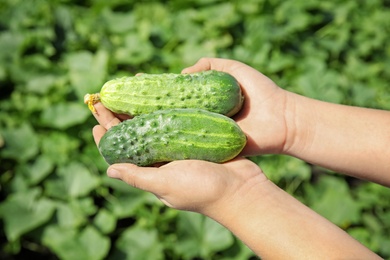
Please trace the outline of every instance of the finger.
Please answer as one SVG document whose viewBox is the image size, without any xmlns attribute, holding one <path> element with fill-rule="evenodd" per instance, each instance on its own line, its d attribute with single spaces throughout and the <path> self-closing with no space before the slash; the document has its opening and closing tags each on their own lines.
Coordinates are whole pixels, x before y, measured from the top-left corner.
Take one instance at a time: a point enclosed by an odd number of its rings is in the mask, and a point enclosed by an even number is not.
<svg viewBox="0 0 390 260">
<path fill-rule="evenodd" d="M 114 164 L 109 167 L 107 171 L 107 174 L 109 177 L 119 179 L 136 188 L 151 192 L 159 196 L 163 196 L 168 186 L 163 184 L 167 182 L 166 181 L 164 176 L 161 172 L 160 168 L 150 167 L 140 167 L 133 164 L 124 163 L 120 164 Z"/>
<path fill-rule="evenodd" d="M 234 65 L 238 65 L 242 63 L 235 61 L 227 59 L 215 58 L 209 58 L 205 57 L 200 59 L 195 63 L 195 64 L 182 70 L 182 73 L 190 73 L 207 70 L 216 70 L 221 71 L 230 72 L 234 69 Z"/>
<path fill-rule="evenodd" d="M 97 146 L 99 144 L 100 140 L 105 133 L 106 133 L 106 129 L 100 125 L 97 125 L 93 127 L 92 131 L 94 140 Z"/>
<path fill-rule="evenodd" d="M 206 70 L 214 70 L 226 72 L 234 76 L 242 86 L 248 85 L 252 82 L 264 82 L 264 84 L 260 84 L 260 86 L 266 85 L 265 80 L 269 86 L 269 84 L 274 83 L 264 75 L 255 69 L 241 62 L 233 60 L 228 59 L 216 58 L 202 58 L 192 66 L 186 68 L 182 70 L 182 73 L 192 73 L 201 71 Z"/>
<path fill-rule="evenodd" d="M 258 165 L 244 157 L 237 157 L 225 163 L 224 164 L 224 165 L 232 169 L 236 169 L 233 171 L 242 173 L 243 175 L 243 172 L 257 172 L 262 173 L 262 171 L 260 167 Z M 251 168 L 251 170 L 247 170 L 247 168 Z"/>
<path fill-rule="evenodd" d="M 126 119 L 131 119 L 132 117 L 128 115 L 124 114 L 114 114 L 116 118 L 117 117 L 120 121 L 128 120 Z"/>
<path fill-rule="evenodd" d="M 201 58 L 193 65 L 182 70 L 182 73 L 191 73 L 205 70 L 209 70 L 211 69 L 210 58 Z"/>
<path fill-rule="evenodd" d="M 101 126 L 102 126 L 107 130 L 113 126 L 114 126 L 120 123 L 121 122 L 111 111 L 104 107 L 102 103 L 99 102 L 99 103 L 94 104 L 95 110 L 96 108 L 96 113 L 93 114 L 94 116 Z"/>
</svg>

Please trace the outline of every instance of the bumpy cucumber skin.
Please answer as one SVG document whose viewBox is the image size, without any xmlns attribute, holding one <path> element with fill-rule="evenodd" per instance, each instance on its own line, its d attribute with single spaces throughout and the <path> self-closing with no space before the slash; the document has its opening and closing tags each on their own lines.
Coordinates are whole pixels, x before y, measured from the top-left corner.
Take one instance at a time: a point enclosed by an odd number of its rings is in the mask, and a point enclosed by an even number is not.
<svg viewBox="0 0 390 260">
<path fill-rule="evenodd" d="M 204 160 L 219 163 L 231 160 L 239 154 L 246 144 L 246 137 L 238 125 L 230 118 L 223 115 L 204 110 L 194 109 L 171 109 L 169 110 L 161 110 L 148 114 L 141 115 L 125 121 L 109 129 L 101 139 L 99 145 L 100 152 L 108 164 L 121 163 L 131 163 L 140 166 L 147 166 L 162 162 L 168 162 L 176 160 L 191 159 Z"/>
<path fill-rule="evenodd" d="M 237 113 L 241 108 L 243 103 L 243 97 L 240 86 L 236 79 L 228 73 L 212 70 L 188 74 L 176 74 L 172 73 L 158 74 L 142 74 L 138 76 L 124 77 L 111 80 L 105 83 L 100 92 L 100 100 L 104 106 L 115 113 L 126 114 L 133 116 L 150 113 L 154 111 L 159 110 L 178 108 L 198 108 L 225 115 L 230 117 Z"/>
</svg>

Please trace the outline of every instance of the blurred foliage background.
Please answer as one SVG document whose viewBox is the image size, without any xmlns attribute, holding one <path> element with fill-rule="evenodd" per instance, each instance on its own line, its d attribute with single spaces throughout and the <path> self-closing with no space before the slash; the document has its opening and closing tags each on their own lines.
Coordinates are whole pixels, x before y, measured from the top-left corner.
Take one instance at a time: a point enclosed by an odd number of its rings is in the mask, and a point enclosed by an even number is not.
<svg viewBox="0 0 390 260">
<path fill-rule="evenodd" d="M 261 71 L 287 90 L 325 101 L 390 110 L 390 0 L 331 0 L 327 1 L 311 0 L 242 0 L 229 1 L 207 0 L 139 1 L 111 0 L 0 0 L 0 6 L 0 219 L 0 259 L 27 259 L 33 257 L 46 259 L 256 259 L 252 252 L 220 225 L 197 214 L 173 210 L 164 206 L 152 195 L 132 188 L 116 180 L 110 180 L 105 173 L 107 166 L 100 156 L 92 140 L 91 129 L 96 122 L 83 102 L 84 93 L 98 92 L 103 83 L 110 78 L 142 72 L 155 73 L 172 72 L 176 73 L 205 56 L 223 57 L 242 61 Z M 267 155 L 251 158 L 260 165 L 270 179 L 297 198 L 345 230 L 383 258 L 390 259 L 390 189 L 331 172 L 287 156 Z"/>
</svg>

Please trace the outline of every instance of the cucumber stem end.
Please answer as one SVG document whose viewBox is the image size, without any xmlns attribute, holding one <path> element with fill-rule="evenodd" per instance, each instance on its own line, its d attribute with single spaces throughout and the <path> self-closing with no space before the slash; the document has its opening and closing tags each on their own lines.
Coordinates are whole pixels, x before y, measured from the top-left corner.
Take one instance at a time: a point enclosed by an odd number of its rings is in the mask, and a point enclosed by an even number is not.
<svg viewBox="0 0 390 260">
<path fill-rule="evenodd" d="M 86 94 L 84 97 L 84 103 L 88 105 L 88 107 L 92 113 L 96 114 L 97 112 L 94 106 L 96 103 L 100 102 L 100 94 L 98 93 L 94 93 L 96 94 Z"/>
</svg>

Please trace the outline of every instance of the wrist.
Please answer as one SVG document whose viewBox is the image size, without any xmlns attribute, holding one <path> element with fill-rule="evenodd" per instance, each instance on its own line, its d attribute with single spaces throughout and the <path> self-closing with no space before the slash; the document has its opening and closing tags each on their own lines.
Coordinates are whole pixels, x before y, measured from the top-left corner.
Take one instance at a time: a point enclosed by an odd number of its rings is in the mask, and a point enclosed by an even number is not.
<svg viewBox="0 0 390 260">
<path fill-rule="evenodd" d="M 289 155 L 297 157 L 305 148 L 307 144 L 311 142 L 315 134 L 313 129 L 315 129 L 316 121 L 315 110 L 316 112 L 316 105 L 312 103 L 310 98 L 305 97 L 291 92 L 287 92 L 286 99 L 284 115 L 286 127 L 285 140 L 281 153 L 282 154 Z"/>
<path fill-rule="evenodd" d="M 213 219 L 228 229 L 239 239 L 251 249 L 257 255 L 263 257 L 267 256 L 269 252 L 275 252 L 275 257 L 280 249 L 276 246 L 280 244 L 277 237 L 279 237 L 278 231 L 284 224 L 278 220 L 281 216 L 280 212 L 284 212 L 284 203 L 288 203 L 289 198 L 286 198 L 284 192 L 268 179 L 254 178 L 245 183 L 234 195 L 227 199 L 225 199 L 219 204 L 203 214 Z M 279 254 L 278 258 L 282 258 Z M 281 215 L 286 216 L 286 214 Z"/>
<path fill-rule="evenodd" d="M 271 206 L 266 204 L 271 200 L 266 198 L 272 197 L 275 190 L 273 189 L 275 185 L 262 173 L 261 169 L 257 166 L 259 174 L 248 179 L 242 180 L 233 185 L 239 187 L 233 189 L 225 195 L 216 203 L 210 207 L 207 208 L 201 213 L 213 219 L 223 225 L 237 235 L 237 232 L 245 231 L 245 227 L 240 224 L 250 221 L 251 219 L 259 216 L 254 216 L 250 213 L 254 207 L 265 210 Z"/>
</svg>

